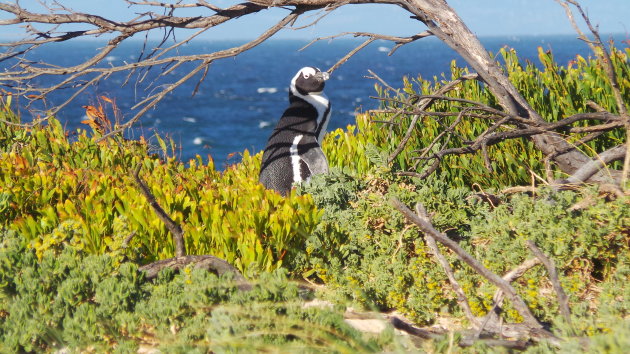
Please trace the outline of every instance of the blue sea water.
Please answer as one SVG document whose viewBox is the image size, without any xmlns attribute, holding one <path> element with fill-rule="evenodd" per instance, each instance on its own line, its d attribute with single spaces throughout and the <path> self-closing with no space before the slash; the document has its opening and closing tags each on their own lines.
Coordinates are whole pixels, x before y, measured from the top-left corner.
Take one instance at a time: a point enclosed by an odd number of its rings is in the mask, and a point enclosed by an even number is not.
<svg viewBox="0 0 630 354">
<path fill-rule="evenodd" d="M 234 58 L 219 60 L 212 64 L 196 95 L 191 96 L 200 76 L 190 80 L 163 99 L 156 108 L 146 113 L 136 125 L 133 136 L 143 135 L 149 138 L 155 132 L 173 139 L 178 147 L 176 154 L 184 162 L 199 154 L 205 159 L 211 156 L 219 169 L 238 161 L 239 153 L 246 149 L 256 152 L 264 148 L 267 139 L 288 102 L 288 84 L 293 75 L 303 66 L 316 66 L 325 70 L 361 42 L 352 40 L 341 40 L 317 43 L 299 52 L 307 42 L 295 40 L 271 40 Z M 431 78 L 449 70 L 451 60 L 457 60 L 459 65 L 466 65 L 453 51 L 434 38 L 426 38 L 398 49 L 391 57 L 387 55 L 392 46 L 390 42 L 376 42 L 365 48 L 334 72 L 324 89 L 332 103 L 332 115 L 329 130 L 353 124 L 355 113 L 378 107 L 378 101 L 369 97 L 375 95 L 375 80 L 367 78 L 369 68 L 395 88 L 401 86 L 403 76 Z M 80 95 L 75 101 L 59 112 L 58 117 L 69 131 L 87 127 L 81 123 L 85 116 L 83 105 L 94 104 L 99 96 L 104 95 L 115 100 L 124 120 L 134 116 L 131 107 L 162 84 L 175 81 L 193 66 L 182 66 L 148 88 L 152 78 L 163 69 L 159 67 L 152 68 L 143 82 L 137 82 L 137 75 L 121 87 L 127 77 L 123 74 L 113 75 Z M 558 63 L 565 65 L 578 54 L 586 57 L 590 54 L 587 46 L 573 36 L 551 36 L 547 37 L 503 37 L 481 38 L 488 51 L 495 52 L 505 46 L 515 48 L 522 59 L 538 63 L 537 50 L 539 46 L 552 51 Z M 85 41 L 71 44 L 58 44 L 36 54 L 51 63 L 60 65 L 77 64 L 96 53 L 103 43 Z M 142 42 L 124 44 L 107 58 L 108 64 L 116 65 L 137 60 L 142 47 Z M 206 53 L 242 44 L 228 41 L 199 41 L 187 45 L 178 50 L 180 54 Z M 47 106 L 58 105 L 74 92 L 69 88 L 49 96 Z M 50 82 L 45 76 L 30 83 L 36 85 Z M 23 112 L 26 121 L 31 113 Z"/>
</svg>

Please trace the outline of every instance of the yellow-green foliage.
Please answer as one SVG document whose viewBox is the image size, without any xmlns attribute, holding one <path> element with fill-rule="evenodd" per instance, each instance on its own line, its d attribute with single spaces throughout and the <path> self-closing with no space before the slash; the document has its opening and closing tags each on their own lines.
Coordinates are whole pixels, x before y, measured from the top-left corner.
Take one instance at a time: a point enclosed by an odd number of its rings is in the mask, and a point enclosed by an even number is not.
<svg viewBox="0 0 630 354">
<path fill-rule="evenodd" d="M 498 53 L 503 63 L 502 67 L 517 88 L 536 111 L 546 120 L 553 121 L 575 114 L 594 111 L 586 105 L 589 100 L 616 114 L 617 108 L 601 62 L 594 59 L 586 59 L 579 56 L 566 67 L 559 66 L 554 62 L 552 54 L 539 50 L 540 70 L 532 63 L 523 64 L 519 61 L 514 50 L 503 49 Z M 372 114 L 357 116 L 357 126 L 350 126 L 347 131 L 337 130 L 328 135 L 324 148 L 331 164 L 347 171 L 366 172 L 370 166 L 382 164 L 400 143 L 411 120 L 412 115 Z M 473 155 L 447 156 L 442 163 L 442 175 L 454 186 L 468 186 L 477 183 L 484 187 L 497 187 L 531 183 L 531 171 L 542 175 L 544 170 L 542 155 L 528 139 L 513 139 L 488 147 L 493 172 L 488 171 L 480 154 Z M 439 121 L 431 117 L 422 117 L 406 148 L 394 161 L 394 170 L 413 170 L 419 150 L 425 148 L 456 119 L 456 115 Z M 411 102 L 416 95 L 432 94 L 446 83 L 467 73 L 469 69 L 457 67 L 453 61 L 449 77 L 435 78 L 431 81 L 420 78 L 412 80 L 404 79 L 402 90 L 397 94 L 380 90 L 378 94 L 395 101 L 384 101 L 383 108 L 394 109 L 406 109 L 400 102 Z M 430 151 L 435 152 L 441 149 L 465 146 L 464 141 L 472 140 L 486 129 L 491 122 L 478 119 L 464 119 L 455 128 L 456 135 L 447 142 L 444 137 Z M 473 80 L 461 83 L 456 89 L 449 92 L 448 96 L 477 101 L 500 109 L 491 92 L 479 82 Z M 626 102 L 630 102 L 630 64 L 628 60 L 630 49 L 623 51 L 613 49 L 612 56 L 622 94 Z M 605 134 L 581 149 L 590 156 L 607 148 L 623 143 L 625 134 L 622 128 Z M 463 104 L 438 101 L 431 106 L 430 111 L 460 112 Z M 421 173 L 424 168 L 421 163 L 415 170 Z M 375 122 L 389 121 L 393 119 L 392 124 Z M 569 142 L 581 137 L 576 134 Z"/>
<path fill-rule="evenodd" d="M 142 164 L 141 177 L 150 187 L 158 202 L 175 221 L 183 226 L 188 254 L 211 254 L 224 259 L 243 270 L 270 270 L 292 260 L 304 239 L 316 225 L 321 214 L 314 206 L 310 196 L 298 196 L 293 193 L 287 198 L 266 190 L 257 181 L 260 156 L 251 156 L 245 150 L 241 163 L 229 167 L 223 172 L 216 171 L 212 163 L 203 164 L 201 158 L 191 161 L 186 165 L 171 158 L 164 160 L 155 155 L 150 155 L 146 143 L 118 139 L 95 143 L 98 133 L 93 137 L 81 131 L 72 142 L 56 119 L 49 119 L 47 125 L 28 129 L 0 124 L 0 226 L 17 231 L 27 239 L 40 256 L 48 249 L 56 249 L 66 242 L 94 255 L 110 252 L 145 262 L 173 256 L 174 249 L 169 233 L 140 193 L 131 177 L 132 171 L 137 164 Z M 129 247 L 121 249 L 126 238 L 130 238 Z M 3 115 L 9 119 L 9 107 L 5 106 Z"/>
<path fill-rule="evenodd" d="M 330 132 L 325 137 L 322 147 L 330 165 L 342 169 L 348 173 L 355 174 L 358 172 L 364 172 L 375 166 L 375 161 L 371 161 L 368 157 L 370 153 L 376 151 L 376 144 L 380 142 L 375 139 L 375 128 L 368 115 L 364 114 L 360 114 L 356 116 L 356 125 L 348 125 L 345 130 L 340 128 Z"/>
</svg>

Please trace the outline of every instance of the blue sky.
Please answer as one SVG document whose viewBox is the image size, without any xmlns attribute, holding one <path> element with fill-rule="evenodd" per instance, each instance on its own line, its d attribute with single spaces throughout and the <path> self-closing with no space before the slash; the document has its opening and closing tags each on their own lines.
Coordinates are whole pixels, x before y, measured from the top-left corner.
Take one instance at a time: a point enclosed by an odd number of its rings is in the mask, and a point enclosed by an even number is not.
<svg viewBox="0 0 630 354">
<path fill-rule="evenodd" d="M 565 16 L 562 7 L 553 0 L 449 0 L 448 2 L 460 15 L 474 32 L 480 36 L 503 35 L 535 35 L 574 34 Z M 347 31 L 365 31 L 404 36 L 420 32 L 425 29 L 420 22 L 410 19 L 408 13 L 394 5 L 353 5 L 342 7 L 321 20 L 317 25 L 299 31 L 285 30 L 278 34 L 275 38 L 295 38 L 310 39 L 321 36 Z M 583 7 L 587 9 L 594 23 L 599 25 L 602 33 L 630 33 L 630 0 L 581 0 Z M 210 31 L 205 38 L 214 39 L 252 39 L 286 14 L 286 10 L 272 9 L 228 24 L 222 25 Z M 135 16 L 134 11 L 128 9 L 122 0 L 58 0 L 63 4 L 80 11 L 89 12 L 120 20 L 129 19 Z M 210 3 L 225 7 L 238 1 L 214 0 Z M 35 0 L 21 0 L 22 6 L 37 6 Z M 181 14 L 197 15 L 199 10 Z M 302 24 L 312 21 L 312 17 L 302 20 Z M 0 19 L 7 16 L 0 13 Z"/>
</svg>

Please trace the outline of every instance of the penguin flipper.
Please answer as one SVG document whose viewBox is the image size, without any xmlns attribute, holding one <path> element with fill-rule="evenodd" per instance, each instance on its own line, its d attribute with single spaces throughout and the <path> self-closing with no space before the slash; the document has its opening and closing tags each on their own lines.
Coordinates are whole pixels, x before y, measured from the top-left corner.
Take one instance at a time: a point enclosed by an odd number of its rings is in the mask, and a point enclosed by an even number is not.
<svg viewBox="0 0 630 354">
<path fill-rule="evenodd" d="M 317 174 L 324 174 L 328 173 L 328 165 L 327 160 L 321 148 L 317 145 L 308 149 L 308 150 L 301 154 L 301 158 L 303 162 L 307 165 L 310 172 L 309 176 Z"/>
</svg>

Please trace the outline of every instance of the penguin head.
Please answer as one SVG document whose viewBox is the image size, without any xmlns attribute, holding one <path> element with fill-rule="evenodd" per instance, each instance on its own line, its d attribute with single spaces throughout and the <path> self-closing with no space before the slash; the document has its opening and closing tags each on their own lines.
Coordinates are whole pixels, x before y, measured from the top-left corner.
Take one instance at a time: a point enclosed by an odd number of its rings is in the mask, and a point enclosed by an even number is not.
<svg viewBox="0 0 630 354">
<path fill-rule="evenodd" d="M 328 80 L 329 76 L 328 72 L 323 72 L 319 69 L 314 67 L 302 67 L 292 79 L 290 88 L 292 94 L 299 95 L 320 94 L 323 90 L 325 85 L 325 81 Z"/>
</svg>

